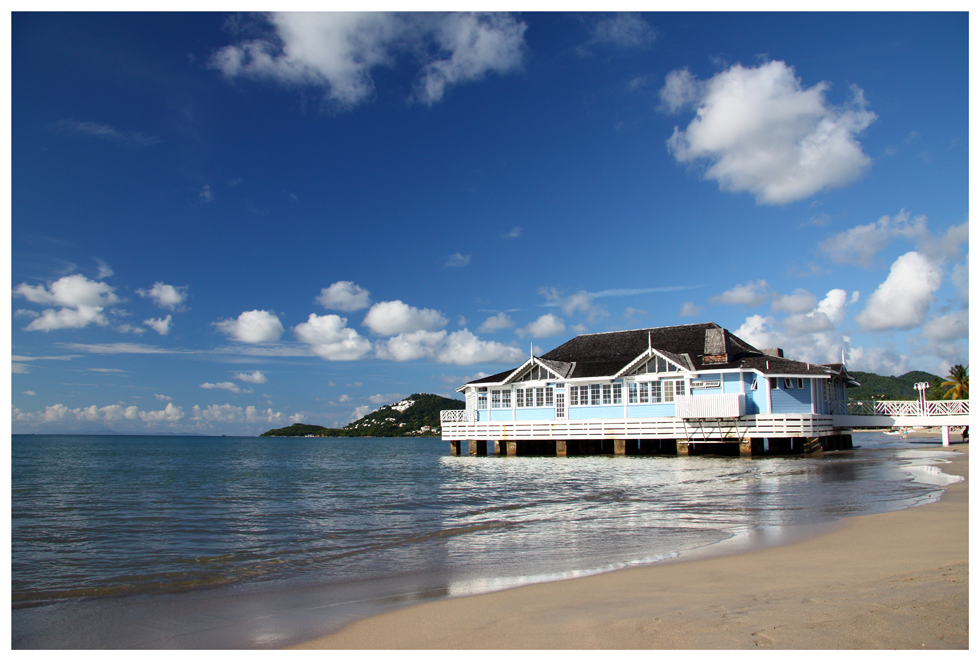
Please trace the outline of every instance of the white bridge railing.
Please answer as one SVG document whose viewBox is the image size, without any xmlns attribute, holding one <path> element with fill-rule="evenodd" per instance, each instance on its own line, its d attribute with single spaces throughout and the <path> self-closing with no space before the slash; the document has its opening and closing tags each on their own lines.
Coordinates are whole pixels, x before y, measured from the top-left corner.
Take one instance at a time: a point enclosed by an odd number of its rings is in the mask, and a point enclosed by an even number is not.
<svg viewBox="0 0 980 661">
<path fill-rule="evenodd" d="M 847 403 L 846 415 L 883 416 L 897 417 L 906 416 L 940 416 L 969 414 L 969 400 L 937 400 L 925 402 L 925 411 L 920 401 L 852 401 Z"/>
</svg>

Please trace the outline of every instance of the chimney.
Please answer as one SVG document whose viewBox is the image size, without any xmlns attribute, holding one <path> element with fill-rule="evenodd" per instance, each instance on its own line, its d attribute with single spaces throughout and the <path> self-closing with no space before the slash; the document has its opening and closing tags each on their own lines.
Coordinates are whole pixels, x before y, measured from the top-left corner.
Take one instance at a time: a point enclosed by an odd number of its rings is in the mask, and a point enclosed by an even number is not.
<svg viewBox="0 0 980 661">
<path fill-rule="evenodd" d="M 708 328 L 705 332 L 705 341 L 703 355 L 703 365 L 725 364 L 729 362 L 727 336 L 726 331 L 722 328 Z"/>
</svg>

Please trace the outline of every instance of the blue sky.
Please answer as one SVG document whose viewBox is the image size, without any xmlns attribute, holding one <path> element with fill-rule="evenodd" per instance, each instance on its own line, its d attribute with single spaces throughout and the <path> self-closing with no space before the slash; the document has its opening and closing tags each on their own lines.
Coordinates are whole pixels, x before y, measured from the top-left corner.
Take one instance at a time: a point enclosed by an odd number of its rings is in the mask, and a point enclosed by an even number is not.
<svg viewBox="0 0 980 661">
<path fill-rule="evenodd" d="M 966 13 L 707 13 L 626 14 L 525 13 L 507 14 L 13 14 L 11 21 L 11 327 L 13 431 L 253 434 L 299 421 L 336 427 L 416 391 L 449 395 L 466 380 L 506 369 L 582 333 L 714 321 L 761 348 L 780 346 L 790 358 L 839 363 L 843 351 L 852 369 L 897 375 L 917 368 L 940 374 L 968 359 L 968 19 Z"/>
</svg>

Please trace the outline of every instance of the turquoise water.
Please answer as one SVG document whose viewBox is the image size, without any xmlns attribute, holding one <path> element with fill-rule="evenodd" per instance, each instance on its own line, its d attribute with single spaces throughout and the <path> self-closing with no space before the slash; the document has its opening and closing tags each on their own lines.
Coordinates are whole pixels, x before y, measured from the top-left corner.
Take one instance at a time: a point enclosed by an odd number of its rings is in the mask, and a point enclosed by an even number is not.
<svg viewBox="0 0 980 661">
<path fill-rule="evenodd" d="M 900 509 L 936 500 L 943 483 L 928 466 L 938 459 L 927 444 L 873 433 L 855 436 L 864 449 L 816 458 L 794 457 L 745 460 L 704 457 L 449 457 L 447 444 L 438 439 L 356 439 L 105 436 L 14 436 L 12 440 L 12 635 L 14 648 L 276 648 L 326 633 L 353 619 L 405 603 L 592 573 L 660 560 L 754 531 L 833 521 L 844 516 Z"/>
</svg>

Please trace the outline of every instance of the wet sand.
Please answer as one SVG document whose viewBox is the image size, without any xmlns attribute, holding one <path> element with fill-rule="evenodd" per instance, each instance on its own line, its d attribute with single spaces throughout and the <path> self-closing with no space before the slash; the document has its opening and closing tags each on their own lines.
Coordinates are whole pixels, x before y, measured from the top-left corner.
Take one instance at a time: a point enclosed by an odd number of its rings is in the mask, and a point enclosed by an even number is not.
<svg viewBox="0 0 980 661">
<path fill-rule="evenodd" d="M 331 635 L 297 646 L 301 649 L 968 649 L 968 446 L 955 442 L 948 450 L 952 463 L 941 466 L 944 472 L 967 478 L 948 487 L 939 502 L 900 511 L 845 519 L 821 534 L 780 546 L 718 556 L 688 558 L 589 577 L 525 586 L 488 594 L 428 602 L 358 621 Z"/>
</svg>

